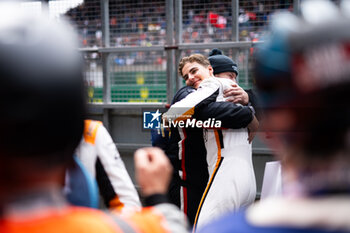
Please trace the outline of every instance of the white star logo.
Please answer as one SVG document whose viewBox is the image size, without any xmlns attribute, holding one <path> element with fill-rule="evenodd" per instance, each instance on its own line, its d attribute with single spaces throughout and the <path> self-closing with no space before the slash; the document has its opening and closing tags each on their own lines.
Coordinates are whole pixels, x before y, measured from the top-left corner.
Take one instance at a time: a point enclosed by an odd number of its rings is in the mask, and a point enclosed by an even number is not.
<svg viewBox="0 0 350 233">
<path fill-rule="evenodd" d="M 151 114 L 153 117 L 151 121 L 152 122 L 160 116 L 161 116 L 161 113 L 159 113 L 159 109 L 156 109 L 158 110 L 154 113 L 151 113 Z"/>
</svg>

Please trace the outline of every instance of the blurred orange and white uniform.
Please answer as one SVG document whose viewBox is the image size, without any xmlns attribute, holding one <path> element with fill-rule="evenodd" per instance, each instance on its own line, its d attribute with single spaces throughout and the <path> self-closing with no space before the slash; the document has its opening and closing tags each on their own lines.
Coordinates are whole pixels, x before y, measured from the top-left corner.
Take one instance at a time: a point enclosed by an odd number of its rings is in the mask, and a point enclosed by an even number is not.
<svg viewBox="0 0 350 233">
<path fill-rule="evenodd" d="M 141 205 L 139 197 L 116 146 L 107 130 L 100 121 L 89 120 L 85 120 L 85 125 L 84 134 L 81 142 L 76 150 L 76 154 L 91 175 L 96 178 L 100 193 L 104 200 L 106 206 L 110 208 L 122 211 L 128 209 L 135 208 L 139 208 Z"/>
<path fill-rule="evenodd" d="M 90 233 L 153 233 L 188 232 L 187 227 L 186 220 L 183 214 L 176 206 L 164 202 L 164 198 L 158 198 L 158 200 L 153 196 L 153 206 L 143 208 L 136 211 L 129 211 L 125 214 L 116 214 L 105 212 L 95 209 L 84 207 L 69 206 L 61 191 L 61 187 L 49 186 L 38 189 L 32 189 L 20 196 L 12 197 L 4 206 L 0 206 L 0 233 L 36 233 L 40 232 L 51 233 L 75 233 L 79 232 Z"/>
</svg>

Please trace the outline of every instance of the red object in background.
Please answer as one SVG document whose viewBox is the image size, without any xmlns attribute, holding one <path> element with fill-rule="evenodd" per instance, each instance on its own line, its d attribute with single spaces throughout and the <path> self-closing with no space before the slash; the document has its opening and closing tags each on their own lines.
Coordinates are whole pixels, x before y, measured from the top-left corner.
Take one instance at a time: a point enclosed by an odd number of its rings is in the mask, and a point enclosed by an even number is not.
<svg viewBox="0 0 350 233">
<path fill-rule="evenodd" d="M 209 12 L 208 19 L 209 17 L 209 21 L 214 27 L 219 28 L 226 28 L 227 21 L 225 17 L 211 12 Z"/>
<path fill-rule="evenodd" d="M 219 15 L 217 14 L 215 14 L 211 12 L 209 12 L 209 22 L 214 25 L 215 23 L 216 25 L 217 21 Z"/>
<path fill-rule="evenodd" d="M 112 17 L 110 20 L 110 25 L 114 26 L 117 25 L 117 18 L 116 17 Z"/>
<path fill-rule="evenodd" d="M 246 12 L 246 15 L 248 15 L 250 20 L 256 20 L 257 17 L 255 13 L 251 12 Z"/>
<path fill-rule="evenodd" d="M 162 58 L 160 57 L 158 57 L 156 61 L 156 64 L 161 65 L 163 62 Z"/>
<path fill-rule="evenodd" d="M 200 14 L 194 16 L 194 22 L 198 24 L 205 23 L 206 20 L 205 13 L 203 10 L 201 13 L 200 11 Z"/>
<path fill-rule="evenodd" d="M 254 48 L 252 46 L 250 49 L 250 55 L 252 56 L 254 52 Z M 258 38 L 254 38 L 253 37 L 252 42 L 257 42 L 258 40 Z"/>
</svg>

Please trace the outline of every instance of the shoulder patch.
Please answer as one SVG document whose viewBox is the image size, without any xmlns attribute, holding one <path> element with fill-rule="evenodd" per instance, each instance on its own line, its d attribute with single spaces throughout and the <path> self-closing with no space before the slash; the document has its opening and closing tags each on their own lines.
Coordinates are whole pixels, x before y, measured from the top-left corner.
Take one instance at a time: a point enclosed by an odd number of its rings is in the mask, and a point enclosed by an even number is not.
<svg viewBox="0 0 350 233">
<path fill-rule="evenodd" d="M 85 120 L 84 123 L 84 138 L 85 142 L 92 144 L 95 144 L 95 141 L 98 128 L 102 125 L 102 123 L 101 121 L 89 120 Z"/>
</svg>

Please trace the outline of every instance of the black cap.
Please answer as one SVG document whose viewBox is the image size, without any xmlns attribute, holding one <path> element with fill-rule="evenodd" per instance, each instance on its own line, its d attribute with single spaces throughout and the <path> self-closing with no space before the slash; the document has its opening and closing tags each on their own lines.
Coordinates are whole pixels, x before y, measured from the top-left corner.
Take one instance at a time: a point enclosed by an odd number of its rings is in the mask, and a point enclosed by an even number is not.
<svg viewBox="0 0 350 233">
<path fill-rule="evenodd" d="M 216 48 L 215 48 L 209 53 L 209 57 L 208 58 L 212 67 L 213 67 L 214 73 L 214 75 L 219 73 L 226 72 L 234 72 L 238 77 L 238 68 L 236 63 L 230 58 L 224 55 L 223 55 L 222 51 Z"/>
</svg>

